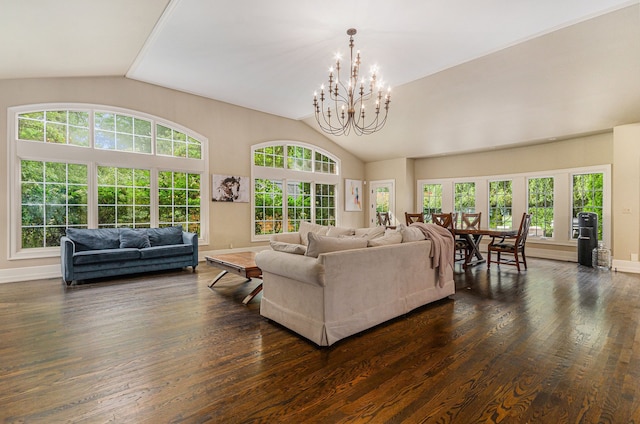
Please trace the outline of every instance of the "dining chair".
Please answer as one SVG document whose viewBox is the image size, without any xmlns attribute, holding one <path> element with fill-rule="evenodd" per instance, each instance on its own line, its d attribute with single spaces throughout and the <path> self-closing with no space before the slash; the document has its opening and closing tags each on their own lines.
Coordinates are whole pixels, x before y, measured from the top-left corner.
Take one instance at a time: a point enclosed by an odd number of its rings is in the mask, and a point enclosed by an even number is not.
<svg viewBox="0 0 640 424">
<path fill-rule="evenodd" d="M 493 237 L 488 246 L 487 268 L 490 268 L 491 263 L 515 265 L 520 273 L 520 263 L 524 265 L 525 271 L 527 268 L 525 249 L 526 241 L 531 221 L 531 215 L 525 212 L 522 217 L 517 235 L 514 237 Z M 514 255 L 513 259 L 510 258 L 506 259 L 501 257 L 501 254 Z M 492 252 L 497 254 L 497 260 L 492 260 Z"/>
<path fill-rule="evenodd" d="M 378 226 L 382 226 L 387 227 L 391 226 L 390 212 L 376 212 Z"/>
<path fill-rule="evenodd" d="M 474 236 L 470 235 L 458 235 L 455 240 L 456 256 L 456 261 L 464 260 L 465 265 L 466 264 L 472 251 L 471 243 L 474 241 L 469 239 Z M 481 212 L 473 213 L 467 213 L 463 212 L 461 215 L 460 229 L 480 229 L 481 223 Z M 476 236 L 478 238 L 482 236 Z"/>
<path fill-rule="evenodd" d="M 454 228 L 453 213 L 432 213 L 432 223 L 436 224 L 449 230 L 453 233 Z"/>
<path fill-rule="evenodd" d="M 432 213 L 431 217 L 432 223 L 442 227 L 450 231 L 454 239 L 454 243 L 453 256 L 454 263 L 461 260 L 457 256 L 458 250 L 456 244 L 454 228 L 455 227 L 454 214 L 452 213 Z"/>
<path fill-rule="evenodd" d="M 421 213 L 409 213 L 405 212 L 405 218 L 407 227 L 408 226 L 413 223 L 416 222 L 420 222 L 424 223 L 424 215 Z"/>
</svg>

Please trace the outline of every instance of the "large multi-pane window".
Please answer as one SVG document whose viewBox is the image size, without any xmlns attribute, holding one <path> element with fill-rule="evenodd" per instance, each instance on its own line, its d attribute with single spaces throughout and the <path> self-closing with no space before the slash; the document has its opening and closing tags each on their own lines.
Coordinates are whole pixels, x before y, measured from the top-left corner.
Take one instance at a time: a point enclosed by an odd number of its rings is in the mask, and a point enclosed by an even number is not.
<svg viewBox="0 0 640 424">
<path fill-rule="evenodd" d="M 23 248 L 39 248 L 59 246 L 59 240 L 68 227 L 86 228 L 88 221 L 88 203 L 87 166 L 82 164 L 70 164 L 58 162 L 53 162 L 22 160 L 20 164 L 21 181 L 20 185 L 21 197 L 21 244 Z"/>
<path fill-rule="evenodd" d="M 336 207 L 336 188 L 334 184 L 323 184 L 317 183 L 315 186 L 315 211 L 316 217 L 315 222 L 321 225 L 335 225 L 336 223 L 335 213 Z"/>
<path fill-rule="evenodd" d="M 575 243 L 578 233 L 578 213 L 583 212 L 596 213 L 599 223 L 597 236 L 607 244 L 611 245 L 611 223 L 609 217 L 611 213 L 611 165 L 599 165 L 588 167 L 550 170 L 513 174 L 474 177 L 476 202 L 474 210 L 490 218 L 482 225 L 493 228 L 518 228 L 523 212 L 529 213 L 532 217 L 529 235 L 536 243 L 558 245 L 567 245 L 567 241 Z M 442 187 L 442 212 L 459 212 L 471 203 L 464 203 L 462 193 L 472 192 L 468 185 L 469 177 L 418 180 L 418 188 L 431 186 L 438 185 Z M 430 193 L 423 193 L 423 198 L 417 198 L 417 208 L 425 203 L 424 196 Z M 564 260 L 570 257 L 564 249 L 560 255 Z"/>
<path fill-rule="evenodd" d="M 205 148 L 204 138 L 177 126 L 137 112 L 102 106 L 93 107 L 85 105 L 54 105 L 49 109 L 40 105 L 38 111 L 22 107 L 10 108 L 11 149 L 14 159 L 10 163 L 9 176 L 15 189 L 10 193 L 11 245 L 11 257 L 37 257 L 57 254 L 60 238 L 68 228 L 130 227 L 135 228 L 180 225 L 186 230 L 196 232 L 207 241 L 201 219 L 203 207 L 208 209 L 208 202 L 202 200 L 201 192 L 208 187 Z"/>
<path fill-rule="evenodd" d="M 150 169 L 138 169 L 98 166 L 97 171 L 98 205 L 98 227 L 103 228 L 116 227 L 147 228 L 151 227 L 151 186 Z"/>
<path fill-rule="evenodd" d="M 454 184 L 454 211 L 457 215 L 458 225 L 461 221 L 462 213 L 475 213 L 475 205 L 476 187 L 474 182 L 461 182 Z"/>
<path fill-rule="evenodd" d="M 169 226 L 180 225 L 188 231 L 200 234 L 201 220 L 200 216 L 201 180 L 200 175 L 191 173 L 167 171 L 160 171 L 158 177 L 158 218 L 159 226 Z"/>
<path fill-rule="evenodd" d="M 442 184 L 424 184 L 422 192 L 423 196 L 423 206 L 422 208 L 425 222 L 432 222 L 431 215 L 435 213 L 442 213 Z"/>
<path fill-rule="evenodd" d="M 287 148 L 287 168 L 293 170 L 306 171 L 310 172 L 313 168 L 312 167 L 313 163 L 312 158 L 312 149 L 300 146 L 296 146 L 288 145 Z"/>
<path fill-rule="evenodd" d="M 279 233 L 283 231 L 283 219 L 284 215 L 283 198 L 283 181 L 257 178 L 254 184 L 254 233 L 257 235 Z"/>
<path fill-rule="evenodd" d="M 277 168 L 284 168 L 285 160 L 284 149 L 284 145 L 277 145 L 273 146 L 269 146 L 261 148 L 255 149 L 253 154 L 254 162 L 254 166 Z"/>
<path fill-rule="evenodd" d="M 88 147 L 90 140 L 90 125 L 89 112 L 85 111 L 63 110 L 51 110 L 47 111 L 39 111 L 23 113 L 18 115 L 18 123 L 17 136 L 18 140 L 33 141 L 60 144 L 67 144 Z"/>
<path fill-rule="evenodd" d="M 151 153 L 152 149 L 152 125 L 150 120 L 137 118 L 124 114 L 109 112 L 95 112 L 94 119 L 95 148 L 99 149 L 132 152 Z"/>
<path fill-rule="evenodd" d="M 297 231 L 302 220 L 325 225 L 336 225 L 337 198 L 339 178 L 338 171 L 338 161 L 331 155 L 313 146 L 302 143 L 289 143 L 281 142 L 253 147 L 252 173 L 253 185 L 252 189 L 254 238 L 258 240 L 264 239 L 270 234 Z"/>
<path fill-rule="evenodd" d="M 513 223 L 512 212 L 512 180 L 502 180 L 500 181 L 493 181 L 489 182 L 489 226 L 492 228 L 512 228 Z"/>
<path fill-rule="evenodd" d="M 287 184 L 287 232 L 295 232 L 299 227 L 300 221 L 309 221 L 311 218 L 311 183 L 307 182 L 297 182 L 289 181 Z"/>
<path fill-rule="evenodd" d="M 528 202 L 527 209 L 532 218 L 529 235 L 535 237 L 542 237 L 549 238 L 553 237 L 554 203 L 554 177 L 540 177 L 538 178 L 529 178 L 527 185 L 527 196 Z"/>
<path fill-rule="evenodd" d="M 201 159 L 202 155 L 202 149 L 201 142 L 195 138 L 188 135 L 184 132 L 171 128 L 165 125 L 157 124 L 156 127 L 156 132 L 157 154 L 162 155 L 186 158 Z"/>
<path fill-rule="evenodd" d="M 604 177 L 603 173 L 586 173 L 584 174 L 577 174 L 573 175 L 572 193 L 572 237 L 576 239 L 578 235 L 576 230 L 578 221 L 578 214 L 581 212 L 588 212 L 595 213 L 598 218 L 598 239 L 602 239 L 602 231 L 604 223 L 604 216 L 603 212 L 604 200 Z"/>
</svg>

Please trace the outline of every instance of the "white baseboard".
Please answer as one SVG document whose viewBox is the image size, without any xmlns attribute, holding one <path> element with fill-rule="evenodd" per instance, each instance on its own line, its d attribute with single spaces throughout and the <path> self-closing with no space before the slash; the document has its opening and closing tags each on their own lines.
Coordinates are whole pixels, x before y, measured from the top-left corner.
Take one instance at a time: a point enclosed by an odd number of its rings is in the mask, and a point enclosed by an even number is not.
<svg viewBox="0 0 640 424">
<path fill-rule="evenodd" d="M 249 251 L 258 252 L 266 249 L 270 249 L 269 245 L 264 246 L 244 247 L 240 248 L 224 249 L 219 249 L 204 251 L 199 251 L 199 262 L 205 261 L 205 256 L 209 256 L 221 254 L 232 253 L 244 252 Z"/>
<path fill-rule="evenodd" d="M 571 262 L 577 262 L 577 254 L 574 252 L 556 250 L 531 248 L 527 247 L 525 251 L 527 257 L 557 260 Z"/>
<path fill-rule="evenodd" d="M 612 260 L 612 270 L 623 272 L 636 273 L 640 273 L 640 262 L 634 261 L 616 260 Z"/>
<path fill-rule="evenodd" d="M 0 269 L 0 283 L 6 283 L 55 278 L 61 278 L 61 273 L 60 264 L 55 265 L 39 266 L 18 268 Z"/>
</svg>

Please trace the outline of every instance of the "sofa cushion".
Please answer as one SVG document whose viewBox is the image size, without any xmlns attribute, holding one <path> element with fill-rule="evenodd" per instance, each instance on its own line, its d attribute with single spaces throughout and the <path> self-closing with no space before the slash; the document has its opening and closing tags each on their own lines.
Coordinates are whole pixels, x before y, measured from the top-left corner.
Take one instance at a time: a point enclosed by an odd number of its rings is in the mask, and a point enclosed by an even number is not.
<svg viewBox="0 0 640 424">
<path fill-rule="evenodd" d="M 355 230 L 355 236 L 358 237 L 364 238 L 368 240 L 383 236 L 385 232 L 385 226 L 377 226 L 375 227 L 363 228 L 359 228 Z"/>
<path fill-rule="evenodd" d="M 85 251 L 76 252 L 73 256 L 73 265 L 93 264 L 98 263 L 122 261 L 135 260 L 140 258 L 140 251 L 135 248 L 128 248 L 122 249 L 119 248 L 115 249 L 109 249 Z"/>
<path fill-rule="evenodd" d="M 183 244 L 182 235 L 182 226 L 173 226 L 175 227 L 151 228 L 147 229 L 146 231 L 148 235 L 151 246 L 163 246 L 168 245 Z"/>
<path fill-rule="evenodd" d="M 312 233 L 321 235 L 325 236 L 329 227 L 304 221 L 301 221 L 299 226 L 299 230 L 298 230 L 302 244 L 306 246 L 308 245 L 308 233 Z"/>
<path fill-rule="evenodd" d="M 120 243 L 119 230 L 115 228 L 95 229 L 86 229 L 68 228 L 65 235 L 75 243 L 75 252 L 110 249 L 120 249 Z"/>
<path fill-rule="evenodd" d="M 402 243 L 403 238 L 401 233 L 397 232 L 390 232 L 380 237 L 368 240 L 368 247 L 374 247 L 388 245 L 398 244 Z"/>
<path fill-rule="evenodd" d="M 149 238 L 145 229 L 140 230 L 136 230 L 128 228 L 121 228 L 119 238 L 120 236 L 120 248 L 146 248 L 151 246 Z"/>
<path fill-rule="evenodd" d="M 351 228 L 341 227 L 329 226 L 326 235 L 330 237 L 350 236 L 355 234 L 355 229 Z"/>
<path fill-rule="evenodd" d="M 271 240 L 270 245 L 273 250 L 287 253 L 303 255 L 306 253 L 306 246 L 299 244 L 289 243 Z"/>
<path fill-rule="evenodd" d="M 367 240 L 362 238 L 338 238 L 319 235 L 309 232 L 308 237 L 309 242 L 305 256 L 317 257 L 321 254 L 336 251 L 363 248 L 367 247 Z"/>
<path fill-rule="evenodd" d="M 193 253 L 193 245 L 187 244 L 178 244 L 174 245 L 154 246 L 146 248 L 140 249 L 140 258 L 145 259 L 163 257 L 171 257 L 189 255 Z"/>
</svg>

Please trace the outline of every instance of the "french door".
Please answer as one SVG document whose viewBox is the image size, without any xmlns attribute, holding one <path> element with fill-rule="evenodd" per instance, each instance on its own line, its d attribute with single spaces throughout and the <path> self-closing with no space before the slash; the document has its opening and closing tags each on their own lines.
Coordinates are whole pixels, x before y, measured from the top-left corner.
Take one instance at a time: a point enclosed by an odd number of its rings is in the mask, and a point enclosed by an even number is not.
<svg viewBox="0 0 640 424">
<path fill-rule="evenodd" d="M 370 190 L 369 195 L 370 210 L 369 208 L 369 224 L 372 228 L 377 225 L 377 212 L 390 212 L 391 221 L 392 225 L 396 225 L 399 221 L 396 220 L 395 211 L 395 180 L 381 180 L 379 181 L 371 181 L 369 187 Z"/>
</svg>

